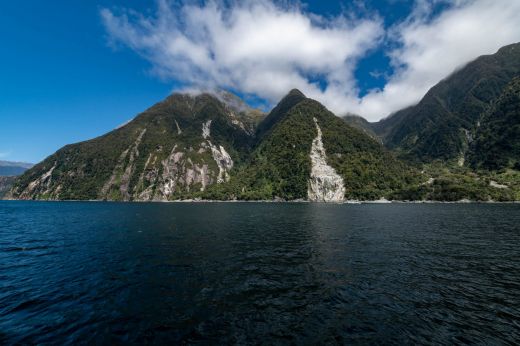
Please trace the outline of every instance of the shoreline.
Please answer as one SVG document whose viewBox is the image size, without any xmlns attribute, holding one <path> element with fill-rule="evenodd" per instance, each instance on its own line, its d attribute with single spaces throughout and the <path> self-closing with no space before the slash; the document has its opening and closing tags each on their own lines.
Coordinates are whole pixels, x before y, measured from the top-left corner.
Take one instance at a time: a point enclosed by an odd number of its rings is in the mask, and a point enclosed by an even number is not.
<svg viewBox="0 0 520 346">
<path fill-rule="evenodd" d="M 163 201 L 159 200 L 145 201 L 126 201 L 104 200 L 59 200 L 37 199 L 33 200 L 23 199 L 0 199 L 0 202 L 4 201 L 23 202 L 75 202 L 116 203 L 140 204 L 143 203 L 167 203 L 187 203 L 199 204 L 208 203 L 270 203 L 293 204 L 306 204 L 329 205 L 349 205 L 372 204 L 457 204 L 520 204 L 520 201 L 483 201 L 473 200 L 445 201 L 423 200 L 414 201 L 400 200 L 387 200 L 383 199 L 379 200 L 347 200 L 340 202 L 316 202 L 305 200 L 228 200 L 211 200 L 193 199 L 179 200 Z"/>
</svg>

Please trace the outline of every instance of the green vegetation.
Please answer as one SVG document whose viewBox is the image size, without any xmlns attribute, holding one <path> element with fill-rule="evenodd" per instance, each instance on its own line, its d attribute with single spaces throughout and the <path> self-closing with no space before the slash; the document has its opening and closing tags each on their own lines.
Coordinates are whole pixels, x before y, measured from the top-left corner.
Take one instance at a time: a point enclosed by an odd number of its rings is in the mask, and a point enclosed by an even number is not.
<svg viewBox="0 0 520 346">
<path fill-rule="evenodd" d="M 374 139 L 379 142 L 383 142 L 381 140 L 374 130 L 371 123 L 369 122 L 365 119 L 357 115 L 352 114 L 348 114 L 342 117 L 342 118 L 345 122 L 351 126 L 360 130 Z"/>
<path fill-rule="evenodd" d="M 4 197 L 10 189 L 12 186 L 16 178 L 15 176 L 0 176 L 0 199 Z"/>
<path fill-rule="evenodd" d="M 385 145 L 397 151 L 401 157 L 418 162 L 431 162 L 437 159 L 446 160 L 457 160 L 468 148 L 468 133 L 474 133 L 481 115 L 500 94 L 513 77 L 520 75 L 520 43 L 501 48 L 496 54 L 480 57 L 433 87 L 417 105 L 400 111 L 381 121 L 372 125 L 372 129 L 384 140 Z"/>
<path fill-rule="evenodd" d="M 520 170 L 520 77 L 517 77 L 507 86 L 503 92 L 492 105 L 489 110 L 482 115 L 480 121 L 480 125 L 477 129 L 476 136 L 470 152 L 469 159 L 471 166 L 478 169 L 499 170 L 509 168 Z"/>
<path fill-rule="evenodd" d="M 202 124 L 211 119 L 211 142 L 217 146 L 223 145 L 236 163 L 240 163 L 248 154 L 253 143 L 253 137 L 247 133 L 255 129 L 243 129 L 232 122 L 250 115 L 246 112 L 235 112 L 211 95 L 204 94 L 196 97 L 184 95 L 173 95 L 142 113 L 129 123 L 103 136 L 87 141 L 66 146 L 50 156 L 20 177 L 15 184 L 10 196 L 15 198 L 84 200 L 93 199 L 126 200 L 134 199 L 148 187 L 150 196 L 155 196 L 158 192 L 158 183 L 151 182 L 160 180 L 164 172 L 163 161 L 168 159 L 173 150 L 181 152 L 184 166 L 178 174 L 181 183 L 170 199 L 183 198 L 202 186 L 185 180 L 186 170 L 195 165 L 200 168 L 205 164 L 208 168 L 208 179 L 215 181 L 219 170 L 208 146 L 204 151 L 200 150 L 201 143 L 205 141 L 202 135 Z M 28 189 L 32 182 L 38 181 L 49 171 L 50 175 L 33 189 Z M 104 191 L 104 186 L 112 179 L 112 183 Z"/>
<path fill-rule="evenodd" d="M 449 167 L 439 161 L 423 166 L 423 176 L 425 179 L 422 183 L 395 193 L 391 198 L 396 200 L 425 201 L 458 201 L 462 200 L 481 201 L 511 201 L 520 200 L 520 172 L 511 170 L 499 172 L 480 171 L 476 172 L 466 167 Z"/>
<path fill-rule="evenodd" d="M 306 199 L 311 168 L 310 154 L 312 141 L 317 135 L 316 128 L 313 118 L 317 119 L 319 125 L 322 130 L 324 146 L 328 157 L 328 163 L 343 177 L 346 189 L 345 198 L 350 199 L 371 200 L 390 196 L 394 191 L 406 188 L 411 184 L 418 183 L 420 179 L 417 171 L 396 159 L 392 154 L 388 152 L 376 141 L 361 131 L 348 125 L 316 101 L 304 98 L 295 103 L 294 98 L 300 92 L 292 91 L 288 96 L 290 100 L 284 99 L 280 103 L 266 119 L 279 118 L 278 122 L 271 125 L 268 131 L 259 131 L 265 135 L 259 138 L 259 142 L 248 164 L 236 171 L 229 185 L 223 186 L 213 186 L 208 192 L 210 198 L 221 199 L 268 200 L 277 198 L 285 200 Z"/>
<path fill-rule="evenodd" d="M 302 107 L 294 107 L 273 127 L 257 146 L 247 167 L 238 172 L 230 184 L 240 186 L 240 193 L 237 198 L 246 199 L 272 199 L 276 197 L 289 200 L 298 199 L 305 199 L 307 195 L 307 184 L 310 174 L 311 164 L 309 156 L 312 141 L 316 135 L 315 125 L 310 114 L 301 112 Z M 236 187 L 230 187 L 236 191 Z"/>
<path fill-rule="evenodd" d="M 230 93 L 204 94 L 197 96 L 173 95 L 140 114 L 129 123 L 103 136 L 87 141 L 66 146 L 26 172 L 15 181 L 7 197 L 25 199 L 177 200 L 182 199 L 245 200 L 292 200 L 307 199 L 312 166 L 310 155 L 313 140 L 317 137 L 315 118 L 321 130 L 327 165 L 343 178 L 346 200 L 374 200 L 379 199 L 425 201 L 509 201 L 520 200 L 520 43 L 502 48 L 497 54 L 479 58 L 432 88 L 418 105 L 405 109 L 378 123 L 372 124 L 354 115 L 338 118 L 319 103 L 305 97 L 299 90 L 292 90 L 267 116 L 256 110 L 250 109 L 239 99 Z M 0 181 L 0 194 L 5 192 L 12 181 Z"/>
</svg>

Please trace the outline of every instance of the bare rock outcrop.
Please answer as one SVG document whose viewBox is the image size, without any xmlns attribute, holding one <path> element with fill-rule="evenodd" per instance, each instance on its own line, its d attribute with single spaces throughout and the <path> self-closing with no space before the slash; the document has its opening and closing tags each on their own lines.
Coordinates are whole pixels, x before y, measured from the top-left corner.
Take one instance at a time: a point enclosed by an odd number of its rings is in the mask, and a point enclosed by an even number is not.
<svg viewBox="0 0 520 346">
<path fill-rule="evenodd" d="M 316 138 L 313 140 L 310 155 L 312 165 L 310 178 L 308 184 L 308 200 L 315 202 L 341 202 L 344 200 L 345 190 L 343 178 L 335 172 L 334 168 L 328 165 L 326 161 L 326 153 L 323 145 L 321 128 L 319 126 L 316 118 L 314 118 L 317 134 Z"/>
</svg>

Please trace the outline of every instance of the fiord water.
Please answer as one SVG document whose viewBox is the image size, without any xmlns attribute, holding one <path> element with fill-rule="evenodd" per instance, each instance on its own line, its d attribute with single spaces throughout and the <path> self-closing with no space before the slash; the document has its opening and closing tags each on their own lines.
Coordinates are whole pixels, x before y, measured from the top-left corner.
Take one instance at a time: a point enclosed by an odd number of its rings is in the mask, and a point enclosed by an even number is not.
<svg viewBox="0 0 520 346">
<path fill-rule="evenodd" d="M 381 204 L 345 205 L 262 203 L 181 203 L 11 202 L 0 202 L 0 343 L 74 343 L 114 343 L 319 344 L 517 344 L 520 339 L 520 205 L 484 204 Z"/>
</svg>

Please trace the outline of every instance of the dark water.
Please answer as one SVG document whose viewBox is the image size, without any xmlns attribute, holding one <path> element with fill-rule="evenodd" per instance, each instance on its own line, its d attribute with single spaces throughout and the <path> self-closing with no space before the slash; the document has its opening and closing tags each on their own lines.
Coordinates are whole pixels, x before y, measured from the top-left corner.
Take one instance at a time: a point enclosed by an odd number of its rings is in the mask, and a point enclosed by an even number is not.
<svg viewBox="0 0 520 346">
<path fill-rule="evenodd" d="M 0 202 L 0 343 L 61 343 L 287 344 L 518 344 L 520 340 L 520 205 L 394 205 L 234 204 L 143 204 Z"/>
</svg>

